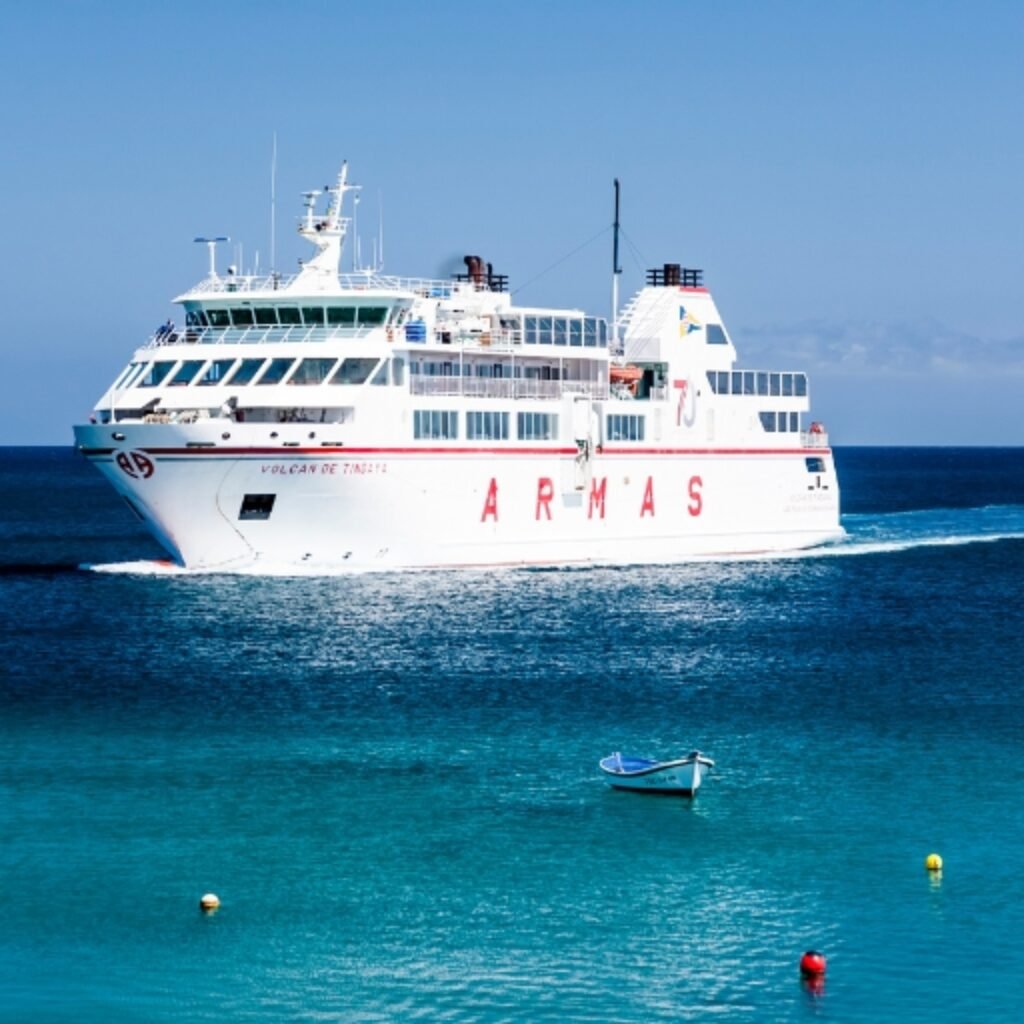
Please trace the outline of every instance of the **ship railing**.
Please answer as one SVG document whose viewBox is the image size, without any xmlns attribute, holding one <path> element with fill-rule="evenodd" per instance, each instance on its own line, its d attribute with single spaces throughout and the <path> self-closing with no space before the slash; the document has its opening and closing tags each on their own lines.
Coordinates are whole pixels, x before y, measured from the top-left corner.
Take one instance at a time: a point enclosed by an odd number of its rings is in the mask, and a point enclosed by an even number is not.
<svg viewBox="0 0 1024 1024">
<path fill-rule="evenodd" d="M 506 352 L 523 345 L 523 332 L 515 329 L 504 329 L 488 331 L 466 331 L 450 330 L 440 327 L 434 331 L 433 343 L 442 345 L 474 350 L 488 349 L 493 351 Z"/>
<path fill-rule="evenodd" d="M 438 298 L 448 298 L 457 290 L 479 290 L 450 280 L 384 275 L 371 272 L 338 273 L 337 280 L 339 289 L 357 291 L 376 291 L 412 293 L 421 297 Z M 191 288 L 185 295 L 229 295 L 259 292 L 281 292 L 290 290 L 303 277 L 301 273 L 286 276 L 278 273 L 262 275 L 235 275 L 207 277 Z"/>
<path fill-rule="evenodd" d="M 306 324 L 284 325 L 261 325 L 222 327 L 203 326 L 196 324 L 180 328 L 172 326 L 161 327 L 147 339 L 146 347 L 160 347 L 187 344 L 252 344 L 294 342 L 323 342 L 341 339 L 350 340 L 366 337 L 373 331 L 387 330 L 390 341 L 424 344 L 404 328 L 380 324 L 364 325 L 310 325 Z M 433 344 L 476 351 L 508 352 L 522 345 L 522 332 L 514 329 L 489 331 L 462 332 L 438 330 L 433 333 Z"/>
<path fill-rule="evenodd" d="M 409 377 L 411 394 L 421 396 L 514 399 L 558 399 L 567 394 L 576 394 L 599 400 L 608 398 L 608 384 L 603 382 L 559 380 L 541 380 L 530 378 L 484 378 L 461 376 L 413 375 Z"/>
<path fill-rule="evenodd" d="M 175 327 L 158 329 L 147 341 L 145 347 L 152 348 L 188 344 L 252 344 L 320 342 L 342 339 L 350 340 L 363 338 L 382 329 L 382 325 L 344 325 L 330 326 L 297 324 L 293 325 L 254 325 L 246 327 L 206 327 L 197 325 L 180 328 Z"/>
<path fill-rule="evenodd" d="M 817 424 L 812 424 L 811 429 L 801 432 L 801 442 L 804 447 L 809 448 L 829 448 L 829 437 L 827 432 Z"/>
</svg>

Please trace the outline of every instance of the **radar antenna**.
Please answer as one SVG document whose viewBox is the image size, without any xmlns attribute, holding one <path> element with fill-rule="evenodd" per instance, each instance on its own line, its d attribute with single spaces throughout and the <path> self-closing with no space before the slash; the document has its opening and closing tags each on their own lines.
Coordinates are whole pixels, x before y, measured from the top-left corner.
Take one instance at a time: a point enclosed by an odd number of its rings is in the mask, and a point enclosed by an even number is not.
<svg viewBox="0 0 1024 1024">
<path fill-rule="evenodd" d="M 229 236 L 217 236 L 215 237 L 198 237 L 194 238 L 194 243 L 203 243 L 208 246 L 209 256 L 209 278 L 215 281 L 218 277 L 215 267 L 216 249 L 217 244 L 221 242 L 230 242 Z"/>
</svg>

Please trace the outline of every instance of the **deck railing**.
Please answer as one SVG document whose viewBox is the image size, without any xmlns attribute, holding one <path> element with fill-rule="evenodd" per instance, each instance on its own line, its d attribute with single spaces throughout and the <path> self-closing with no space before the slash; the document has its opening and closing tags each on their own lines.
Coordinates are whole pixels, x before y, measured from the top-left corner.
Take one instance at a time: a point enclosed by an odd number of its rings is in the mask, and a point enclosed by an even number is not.
<svg viewBox="0 0 1024 1024">
<path fill-rule="evenodd" d="M 561 380 L 541 380 L 529 378 L 480 378 L 476 377 L 411 375 L 409 379 L 411 395 L 439 397 L 460 397 L 514 399 L 558 399 L 567 394 L 577 394 L 599 400 L 608 398 L 608 384 L 604 382 Z"/>
<path fill-rule="evenodd" d="M 801 432 L 801 441 L 804 447 L 811 448 L 829 448 L 829 437 L 827 432 L 817 424 L 812 424 L 811 429 Z"/>
<path fill-rule="evenodd" d="M 337 274 L 338 287 L 343 290 L 377 292 L 389 292 L 398 291 L 410 293 L 423 297 L 446 298 L 458 291 L 490 291 L 485 281 L 475 282 L 383 275 L 371 272 L 353 272 Z M 258 292 L 286 292 L 303 277 L 301 273 L 286 276 L 276 273 L 261 275 L 234 275 L 207 277 L 189 289 L 186 295 L 223 295 L 246 294 Z"/>
<path fill-rule="evenodd" d="M 383 329 L 380 325 L 346 325 L 330 326 L 297 324 L 293 325 L 254 325 L 246 327 L 212 327 L 196 326 L 161 328 L 148 338 L 145 347 L 154 348 L 169 346 L 201 344 L 256 344 L 322 342 L 344 339 L 349 340 L 364 338 Z"/>
</svg>

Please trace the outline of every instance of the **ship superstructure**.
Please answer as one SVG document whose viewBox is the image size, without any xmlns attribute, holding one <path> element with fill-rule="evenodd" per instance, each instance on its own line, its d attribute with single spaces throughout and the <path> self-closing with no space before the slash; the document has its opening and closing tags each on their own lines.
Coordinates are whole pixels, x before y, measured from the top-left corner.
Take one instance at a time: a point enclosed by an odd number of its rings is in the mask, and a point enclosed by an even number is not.
<svg viewBox="0 0 1024 1024">
<path fill-rule="evenodd" d="M 341 214 L 349 184 L 345 165 L 318 215 L 318 193 L 308 193 L 299 232 L 315 249 L 294 277 L 218 273 L 211 239 L 209 276 L 175 300 L 183 309 L 183 325 L 166 324 L 142 345 L 97 404 L 90 423 L 74 427 L 77 444 L 179 564 L 198 569 L 367 569 L 550 564 L 668 563 L 706 556 L 788 551 L 841 538 L 838 484 L 826 433 L 809 418 L 809 388 L 802 371 L 744 370 L 700 271 L 669 263 L 653 271 L 614 323 L 578 310 L 514 306 L 506 278 L 478 256 L 466 256 L 466 270 L 449 280 L 390 277 L 377 271 L 339 272 L 349 220 Z"/>
</svg>

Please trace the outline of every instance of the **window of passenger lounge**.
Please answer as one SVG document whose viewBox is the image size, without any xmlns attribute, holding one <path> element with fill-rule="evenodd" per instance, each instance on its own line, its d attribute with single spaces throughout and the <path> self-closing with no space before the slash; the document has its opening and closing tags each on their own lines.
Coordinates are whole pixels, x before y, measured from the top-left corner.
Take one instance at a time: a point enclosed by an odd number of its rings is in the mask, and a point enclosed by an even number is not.
<svg viewBox="0 0 1024 1024">
<path fill-rule="evenodd" d="M 204 364 L 204 360 L 186 360 L 181 365 L 179 369 L 169 381 L 169 386 L 187 386 L 198 373 L 200 369 Z"/>
<path fill-rule="evenodd" d="M 241 386 L 248 385 L 267 361 L 262 358 L 250 358 L 241 360 L 240 364 L 237 370 L 230 378 L 230 384 L 237 386 Z"/>
<path fill-rule="evenodd" d="M 296 371 L 288 381 L 288 385 L 317 385 L 325 382 L 335 364 L 336 360 L 331 358 L 305 358 L 299 365 Z"/>
<path fill-rule="evenodd" d="M 235 362 L 234 359 L 229 358 L 227 359 L 213 360 L 209 365 L 206 371 L 197 382 L 199 386 L 207 386 L 219 384 L 224 381 Z"/>
<path fill-rule="evenodd" d="M 375 358 L 365 357 L 351 357 L 343 360 L 338 369 L 329 382 L 333 385 L 356 385 L 364 383 L 377 365 L 379 360 Z"/>
<path fill-rule="evenodd" d="M 139 387 L 157 387 L 164 381 L 174 365 L 176 361 L 159 361 L 152 364 L 139 383 Z"/>
<path fill-rule="evenodd" d="M 294 360 L 290 358 L 277 358 L 271 360 L 268 367 L 256 382 L 257 385 L 272 385 L 280 383 L 283 380 L 294 363 Z"/>
</svg>

